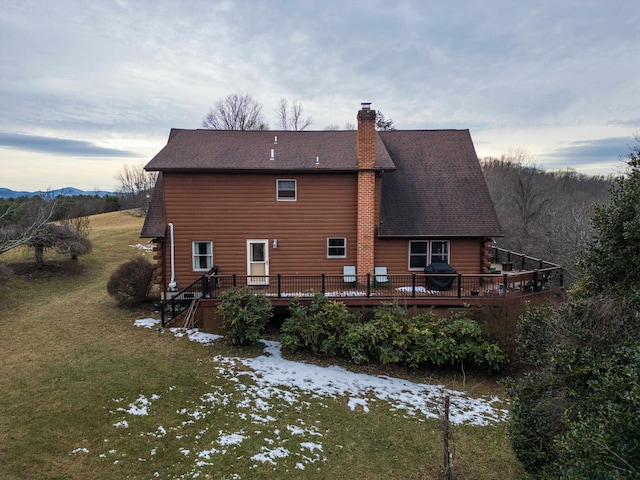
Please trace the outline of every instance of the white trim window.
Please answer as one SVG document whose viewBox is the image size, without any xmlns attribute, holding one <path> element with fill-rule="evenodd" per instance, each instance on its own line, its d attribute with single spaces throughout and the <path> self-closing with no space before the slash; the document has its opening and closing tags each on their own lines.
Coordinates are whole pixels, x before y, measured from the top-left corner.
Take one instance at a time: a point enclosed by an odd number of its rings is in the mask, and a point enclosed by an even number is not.
<svg viewBox="0 0 640 480">
<path fill-rule="evenodd" d="M 430 243 L 430 253 L 431 263 L 449 263 L 449 241 L 433 240 Z"/>
<path fill-rule="evenodd" d="M 347 242 L 346 238 L 342 237 L 328 237 L 327 240 L 327 258 L 346 258 L 347 254 L 346 253 Z"/>
<path fill-rule="evenodd" d="M 449 263 L 449 241 L 435 240 L 416 240 L 409 242 L 409 270 L 422 270 L 430 264 L 435 262 L 440 263 Z"/>
<path fill-rule="evenodd" d="M 297 201 L 297 181 L 294 179 L 277 179 L 277 201 Z"/>
<path fill-rule="evenodd" d="M 211 269 L 213 264 L 213 246 L 211 241 L 193 241 L 192 245 L 193 271 L 207 271 Z"/>
</svg>

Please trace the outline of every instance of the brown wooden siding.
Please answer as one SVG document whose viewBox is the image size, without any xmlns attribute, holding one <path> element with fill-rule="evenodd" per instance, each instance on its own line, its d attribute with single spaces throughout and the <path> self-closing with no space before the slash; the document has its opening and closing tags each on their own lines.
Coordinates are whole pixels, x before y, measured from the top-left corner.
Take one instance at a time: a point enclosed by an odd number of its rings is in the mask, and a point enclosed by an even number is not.
<svg viewBox="0 0 640 480">
<path fill-rule="evenodd" d="M 470 274 L 489 273 L 482 270 L 482 261 L 484 249 L 484 239 L 479 238 L 477 239 L 450 239 L 450 263 L 459 273 L 466 274 Z M 389 274 L 403 274 L 412 272 L 409 268 L 409 241 L 414 239 L 382 239 L 378 238 L 375 245 L 376 266 L 386 266 Z M 433 240 L 447 240 L 447 238 L 439 238 Z"/>
<path fill-rule="evenodd" d="M 192 241 L 213 241 L 214 265 L 219 266 L 219 274 L 245 274 L 247 270 L 247 239 L 268 240 L 269 274 L 341 274 L 343 265 L 356 265 L 356 199 L 357 177 L 352 174 L 272 174 L 204 174 L 194 175 L 165 173 L 165 206 L 166 222 L 174 224 L 175 262 L 175 276 L 180 288 L 186 286 L 203 274 L 192 270 Z M 276 201 L 276 179 L 295 179 L 297 183 L 297 201 Z M 347 237 L 347 258 L 326 259 L 326 237 Z M 165 265 L 170 266 L 170 248 L 166 248 Z M 273 239 L 278 240 L 278 248 L 272 248 Z"/>
</svg>

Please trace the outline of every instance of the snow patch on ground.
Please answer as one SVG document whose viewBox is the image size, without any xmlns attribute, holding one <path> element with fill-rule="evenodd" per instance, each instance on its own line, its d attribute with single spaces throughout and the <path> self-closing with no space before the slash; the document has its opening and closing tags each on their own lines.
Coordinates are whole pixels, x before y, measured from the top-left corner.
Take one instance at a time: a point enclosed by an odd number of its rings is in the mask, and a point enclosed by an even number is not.
<svg viewBox="0 0 640 480">
<path fill-rule="evenodd" d="M 182 405 L 176 405 L 174 419 L 163 417 L 168 423 L 154 423 L 154 416 L 160 409 L 155 406 L 161 398 L 170 405 L 172 396 L 178 387 L 169 385 L 164 392 L 148 395 L 140 394 L 132 400 L 115 397 L 109 411 L 113 417 L 114 434 L 126 435 L 143 430 L 138 436 L 151 443 L 147 455 L 137 455 L 138 462 L 152 461 L 169 444 L 185 458 L 186 470 L 177 478 L 198 478 L 206 474 L 226 454 L 256 462 L 249 468 L 257 468 L 264 464 L 276 467 L 284 459 L 298 470 L 304 470 L 315 464 L 328 461 L 324 452 L 343 447 L 339 445 L 325 445 L 329 432 L 318 419 L 314 423 L 308 412 L 326 404 L 327 399 L 336 399 L 355 414 L 367 414 L 372 408 L 387 408 L 394 414 L 418 419 L 438 418 L 443 396 L 450 396 L 450 421 L 455 424 L 487 425 L 505 420 L 507 413 L 504 403 L 498 397 L 476 398 L 440 385 L 420 384 L 397 378 L 354 373 L 337 366 L 326 367 L 290 361 L 282 357 L 280 343 L 263 339 L 264 354 L 254 358 L 213 356 L 208 364 L 199 359 L 197 363 L 211 369 L 212 377 L 225 385 L 207 384 L 209 391 Z M 171 328 L 170 332 L 176 337 L 209 345 L 221 337 L 192 329 Z M 222 414 L 228 417 L 230 424 L 243 425 L 240 429 L 210 432 L 213 419 Z M 114 464 L 127 455 L 112 449 L 96 454 L 101 458 L 111 458 Z M 160 322 L 151 318 L 135 320 L 134 326 L 150 329 L 156 328 Z M 282 428 L 282 410 L 301 415 Z M 87 448 L 76 448 L 71 454 L 90 453 Z M 241 474 L 235 473 L 224 478 L 242 479 Z M 164 478 L 166 474 L 155 472 L 153 477 Z"/>
</svg>

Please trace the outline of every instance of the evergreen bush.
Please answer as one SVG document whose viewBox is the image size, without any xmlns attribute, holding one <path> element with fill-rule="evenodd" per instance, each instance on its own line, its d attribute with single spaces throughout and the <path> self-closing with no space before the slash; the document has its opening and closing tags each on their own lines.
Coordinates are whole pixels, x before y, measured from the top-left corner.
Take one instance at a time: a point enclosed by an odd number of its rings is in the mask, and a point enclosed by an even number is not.
<svg viewBox="0 0 640 480">
<path fill-rule="evenodd" d="M 254 293 L 247 287 L 237 287 L 223 292 L 216 311 L 221 319 L 226 338 L 234 345 L 250 345 L 259 341 L 269 320 L 272 316 L 273 307 L 271 301 L 263 293 Z"/>
<path fill-rule="evenodd" d="M 298 298 L 291 301 L 290 316 L 283 324 L 281 330 L 283 347 L 293 351 L 302 350 L 344 357 L 358 364 L 373 362 L 384 364 L 397 364 L 416 368 L 427 365 L 444 366 L 456 366 L 464 364 L 472 364 L 498 370 L 506 361 L 506 357 L 498 345 L 485 339 L 478 323 L 468 317 L 466 312 L 455 313 L 450 318 L 436 319 L 431 311 L 409 318 L 405 309 L 395 304 L 385 304 L 374 309 L 373 319 L 368 319 L 349 312 L 344 304 L 329 299 L 317 293 L 308 305 L 303 305 Z"/>
</svg>

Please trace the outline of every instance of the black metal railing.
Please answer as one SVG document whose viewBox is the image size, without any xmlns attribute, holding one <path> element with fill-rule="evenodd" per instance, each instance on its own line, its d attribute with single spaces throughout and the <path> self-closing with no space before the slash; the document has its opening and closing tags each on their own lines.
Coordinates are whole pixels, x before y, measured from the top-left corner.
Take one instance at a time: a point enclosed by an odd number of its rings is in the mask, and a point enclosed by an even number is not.
<svg viewBox="0 0 640 480">
<path fill-rule="evenodd" d="M 497 264 L 502 266 L 502 270 L 509 271 L 514 269 L 517 270 L 541 270 L 549 268 L 561 268 L 560 265 L 523 254 L 518 253 L 498 247 L 492 247 L 492 263 Z"/>
<path fill-rule="evenodd" d="M 518 291 L 524 293 L 562 287 L 562 269 L 558 267 L 551 267 L 540 270 L 520 271 L 512 271 L 508 273 L 484 274 L 387 274 L 383 276 L 373 274 L 361 275 L 315 275 L 304 276 L 280 274 L 260 277 L 234 274 L 214 276 L 208 280 L 211 287 L 207 296 L 211 298 L 218 298 L 221 292 L 236 287 L 249 287 L 253 291 L 274 298 L 287 298 L 311 296 L 316 293 L 335 298 L 365 297 L 399 297 L 452 297 L 456 298 L 495 295 Z"/>
<path fill-rule="evenodd" d="M 164 327 L 188 309 L 192 302 L 200 298 L 211 298 L 211 292 L 210 279 L 206 276 L 202 276 L 192 284 L 176 293 L 159 305 L 162 326 Z"/>
<path fill-rule="evenodd" d="M 177 292 L 159 305 L 163 327 L 188 309 L 192 302 L 200 298 L 219 298 L 223 291 L 238 287 L 248 287 L 256 293 L 262 293 L 273 298 L 309 297 L 317 293 L 337 299 L 360 298 L 400 299 L 405 298 L 471 298 L 533 293 L 563 287 L 563 269 L 558 265 L 495 247 L 493 251 L 493 262 L 507 267 L 499 271 L 482 274 L 431 274 L 415 273 L 407 274 L 325 275 L 271 275 L 267 276 L 229 275 L 204 275 L 186 288 Z"/>
</svg>

